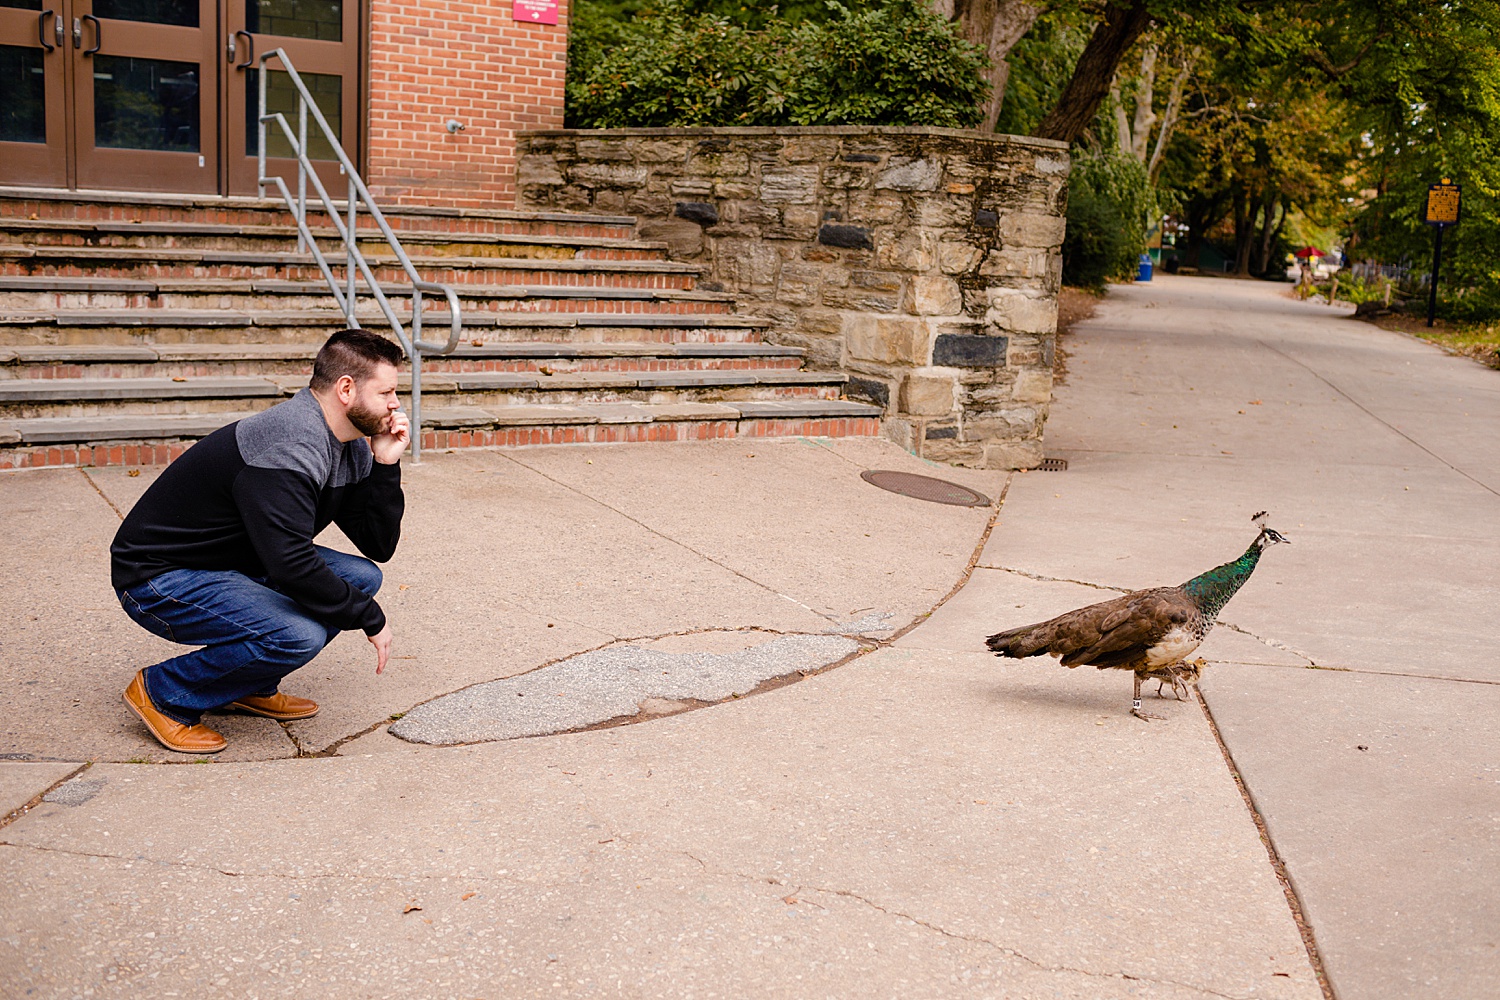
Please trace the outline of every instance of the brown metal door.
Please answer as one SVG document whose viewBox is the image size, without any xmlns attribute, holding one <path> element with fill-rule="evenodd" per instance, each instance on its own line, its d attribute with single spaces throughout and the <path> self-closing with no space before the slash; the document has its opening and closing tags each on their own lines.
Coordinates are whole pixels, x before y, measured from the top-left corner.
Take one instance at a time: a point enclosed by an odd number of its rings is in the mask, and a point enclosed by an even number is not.
<svg viewBox="0 0 1500 1000">
<path fill-rule="evenodd" d="M 71 50 L 65 46 L 70 15 L 60 0 L 0 0 L 0 183 L 61 187 L 67 185 L 67 101 L 64 84 Z"/>
<path fill-rule="evenodd" d="M 75 0 L 72 43 L 77 187 L 214 194 L 219 190 L 217 5 L 214 0 Z"/>
<path fill-rule="evenodd" d="M 235 39 L 236 57 L 226 82 L 224 109 L 228 194 L 257 194 L 257 129 L 259 56 L 275 49 L 284 50 L 351 161 L 357 161 L 359 110 L 359 4 L 353 0 L 227 0 L 227 30 Z M 309 114 L 308 148 L 319 176 L 333 197 L 342 198 L 348 189 L 332 150 Z M 270 64 L 267 97 L 268 111 L 283 113 L 294 132 L 297 128 L 297 93 L 288 76 L 273 59 Z M 286 138 L 273 123 L 267 136 L 268 171 L 285 177 L 295 194 L 297 165 Z M 309 184 L 309 199 L 317 197 Z M 274 198 L 274 188 L 264 192 Z"/>
</svg>

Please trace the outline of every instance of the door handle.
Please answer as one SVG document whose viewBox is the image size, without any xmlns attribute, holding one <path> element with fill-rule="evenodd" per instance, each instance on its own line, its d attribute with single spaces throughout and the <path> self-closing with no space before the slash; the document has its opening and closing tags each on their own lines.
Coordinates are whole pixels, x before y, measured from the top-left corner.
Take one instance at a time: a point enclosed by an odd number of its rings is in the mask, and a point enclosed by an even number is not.
<svg viewBox="0 0 1500 1000">
<path fill-rule="evenodd" d="M 94 46 L 83 51 L 83 56 L 90 56 L 98 53 L 102 46 L 102 26 L 100 20 L 92 14 L 84 14 L 80 20 L 93 23 L 95 34 L 95 42 Z M 82 33 L 80 23 L 75 19 L 75 48 L 80 44 Z"/>
<path fill-rule="evenodd" d="M 55 15 L 55 10 L 48 9 L 44 11 L 39 15 L 38 24 L 38 36 L 40 45 L 45 51 L 50 52 L 54 50 L 56 46 L 50 43 L 47 38 L 47 29 L 49 22 Z"/>
<path fill-rule="evenodd" d="M 242 70 L 250 68 L 253 64 L 254 60 L 254 40 L 252 35 L 248 31 L 242 30 L 238 30 L 233 33 L 235 37 L 243 37 L 245 44 L 246 57 L 244 62 L 236 64 L 234 68 L 238 70 Z M 233 53 L 235 47 L 232 42 L 231 47 L 231 53 Z"/>
</svg>

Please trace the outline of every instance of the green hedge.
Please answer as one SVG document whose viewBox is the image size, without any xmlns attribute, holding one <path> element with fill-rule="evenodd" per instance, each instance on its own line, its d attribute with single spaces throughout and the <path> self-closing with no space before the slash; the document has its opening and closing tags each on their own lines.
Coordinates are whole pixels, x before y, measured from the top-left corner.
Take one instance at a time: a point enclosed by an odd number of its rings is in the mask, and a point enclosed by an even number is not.
<svg viewBox="0 0 1500 1000">
<path fill-rule="evenodd" d="M 711 14 L 693 12 L 682 0 L 666 0 L 625 22 L 590 14 L 587 5 L 581 6 L 570 45 L 566 122 L 574 128 L 873 124 L 971 127 L 979 122 L 988 88 L 982 77 L 986 59 L 980 50 L 959 38 L 952 27 L 922 0 L 877 0 L 853 10 L 831 1 L 827 21 L 792 23 L 772 19 L 758 31 Z"/>
<path fill-rule="evenodd" d="M 1116 154 L 1087 152 L 1074 148 L 1068 191 L 1067 226 L 1062 251 L 1064 284 L 1100 290 L 1109 279 L 1127 279 L 1137 272 L 1139 257 L 1146 247 L 1145 221 L 1154 201 L 1145 168 L 1132 157 Z"/>
</svg>

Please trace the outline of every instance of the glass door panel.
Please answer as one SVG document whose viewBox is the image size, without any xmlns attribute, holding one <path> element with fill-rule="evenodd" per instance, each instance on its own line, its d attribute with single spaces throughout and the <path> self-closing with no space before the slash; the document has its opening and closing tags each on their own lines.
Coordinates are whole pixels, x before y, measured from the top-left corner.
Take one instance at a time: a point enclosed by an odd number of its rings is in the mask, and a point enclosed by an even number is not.
<svg viewBox="0 0 1500 1000">
<path fill-rule="evenodd" d="M 67 107 L 65 83 L 69 59 L 64 45 L 66 21 L 62 3 L 39 0 L 0 0 L 0 183 L 60 186 L 67 184 Z"/>
<path fill-rule="evenodd" d="M 352 158 L 358 155 L 361 122 L 359 76 L 360 31 L 359 4 L 352 0 L 0 0 L 0 185 L 257 194 L 259 53 L 281 48 L 287 52 L 336 138 Z M 318 175 L 337 197 L 347 190 L 331 146 L 314 124 L 307 143 Z M 286 71 L 273 60 L 267 79 L 269 108 L 296 126 L 297 94 Z M 268 137 L 269 170 L 294 180 L 297 168 L 287 138 L 274 126 Z"/>
<path fill-rule="evenodd" d="M 277 48 L 285 50 L 346 153 L 354 160 L 358 149 L 358 4 L 341 0 L 227 0 L 229 31 L 238 33 L 241 46 L 249 39 L 255 57 Z M 259 61 L 241 53 L 226 83 L 226 105 L 229 193 L 257 194 Z M 342 198 L 348 189 L 330 146 L 309 115 L 308 149 L 320 178 L 333 196 Z M 297 127 L 297 93 L 288 75 L 272 60 L 267 81 L 267 110 L 284 114 L 294 133 Z M 286 178 L 294 192 L 297 167 L 284 133 L 274 124 L 269 127 L 267 143 L 268 170 Z"/>
<path fill-rule="evenodd" d="M 219 187 L 217 128 L 218 116 L 217 4 L 211 0 L 73 0 L 76 8 L 74 63 L 77 181 L 79 187 L 217 193 Z"/>
</svg>

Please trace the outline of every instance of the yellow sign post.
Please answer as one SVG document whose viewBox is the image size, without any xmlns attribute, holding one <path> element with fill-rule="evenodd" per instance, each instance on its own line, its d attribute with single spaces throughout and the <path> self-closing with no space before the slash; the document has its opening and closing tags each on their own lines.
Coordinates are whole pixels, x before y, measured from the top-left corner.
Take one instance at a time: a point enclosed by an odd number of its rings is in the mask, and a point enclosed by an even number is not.
<svg viewBox="0 0 1500 1000">
<path fill-rule="evenodd" d="M 1429 297 L 1426 326 L 1432 327 L 1434 322 L 1443 230 L 1457 224 L 1461 217 L 1461 186 L 1444 177 L 1440 183 L 1430 185 L 1422 212 L 1422 222 L 1435 228 L 1434 260 L 1429 285 Z"/>
</svg>

